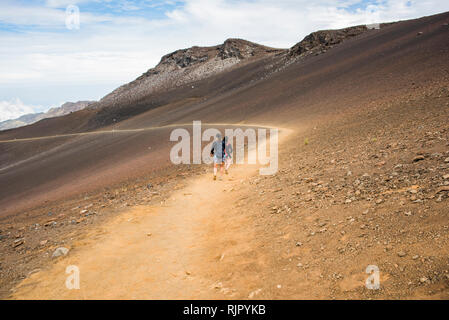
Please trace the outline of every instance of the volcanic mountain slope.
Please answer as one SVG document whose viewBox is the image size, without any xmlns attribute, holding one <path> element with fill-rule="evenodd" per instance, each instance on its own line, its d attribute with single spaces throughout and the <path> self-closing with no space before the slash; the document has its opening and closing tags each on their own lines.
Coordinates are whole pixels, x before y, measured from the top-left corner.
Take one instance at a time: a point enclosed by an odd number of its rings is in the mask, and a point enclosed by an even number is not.
<svg viewBox="0 0 449 320">
<path fill-rule="evenodd" d="M 207 106 L 218 97 L 249 86 L 286 66 L 292 55 L 288 50 L 273 49 L 242 40 L 230 39 L 220 46 L 202 48 L 196 47 L 177 51 L 163 57 L 158 65 L 131 83 L 119 88 L 85 110 L 57 119 L 46 119 L 26 128 L 1 133 L 2 140 L 27 138 L 28 137 L 67 134 L 104 128 L 114 124 L 114 128 L 133 128 L 158 126 L 194 120 L 189 116 L 194 114 L 192 107 L 196 109 L 200 108 L 211 114 L 206 121 L 224 122 L 216 119 L 217 112 Z M 114 142 L 118 137 L 106 137 L 100 150 L 108 149 L 96 162 L 86 160 L 93 154 L 89 151 L 82 151 L 91 144 L 91 139 L 99 143 L 96 137 L 81 137 L 74 139 L 70 137 L 63 137 L 56 139 L 35 141 L 32 149 L 26 141 L 0 146 L 4 148 L 1 156 L 3 172 L 10 169 L 20 171 L 20 177 L 6 173 L 2 176 L 10 183 L 10 196 L 1 199 L 11 201 L 15 197 L 21 197 L 21 193 L 38 186 L 39 192 L 47 194 L 47 185 L 61 176 L 73 175 L 76 183 L 77 170 L 66 171 L 66 162 L 59 157 L 70 156 L 77 149 L 84 154 L 75 157 L 91 170 L 96 167 L 100 170 L 107 170 L 108 165 L 102 165 L 103 161 L 118 151 L 107 141 L 112 138 Z M 134 144 L 126 144 L 128 148 L 122 148 L 120 152 L 127 150 L 127 157 L 135 157 L 148 149 L 141 143 L 151 143 L 152 139 L 145 141 L 141 140 Z M 54 162 L 51 173 L 34 168 L 40 159 Z M 236 114 L 235 121 L 241 122 L 239 112 L 231 111 Z M 84 178 L 82 182 L 92 186 L 97 185 Z M 313 49 L 320 47 L 308 44 L 306 48 Z M 79 185 L 72 183 L 72 193 Z M 23 166 L 27 163 L 34 163 L 31 167 Z M 26 185 L 20 185 L 23 180 L 27 180 Z M 146 133 L 136 133 L 137 137 Z M 166 164 L 158 160 L 158 165 Z M 32 175 L 33 181 L 26 179 Z M 367 28 L 354 27 L 358 30 Z M 221 114 L 229 112 L 224 109 Z M 57 156 L 48 158 L 49 154 Z M 343 41 L 341 36 L 338 41 Z"/>
<path fill-rule="evenodd" d="M 240 39 L 228 39 L 221 45 L 210 47 L 194 47 L 173 52 L 164 56 L 156 67 L 149 70 L 136 80 L 117 89 L 103 98 L 99 103 L 95 104 L 93 108 L 111 107 L 135 103 L 141 99 L 146 98 L 155 92 L 165 91 L 213 76 L 244 62 L 250 62 L 262 58 L 274 56 L 301 57 L 306 54 L 314 54 L 321 53 L 345 40 L 368 31 L 367 26 L 357 26 L 338 30 L 330 30 L 315 32 L 308 36 L 289 50 L 271 48 Z M 286 64 L 287 60 L 281 63 Z"/>
<path fill-rule="evenodd" d="M 167 234 L 160 244 L 173 243 L 167 250 L 166 262 L 181 255 L 189 264 L 198 257 L 205 258 L 206 264 L 192 266 L 211 289 L 201 288 L 199 297 L 278 298 L 420 297 L 425 296 L 447 297 L 448 244 L 447 213 L 448 136 L 449 13 L 387 25 L 378 30 L 355 27 L 342 42 L 338 32 L 306 39 L 294 49 L 281 51 L 264 48 L 230 67 L 172 88 L 161 86 L 154 92 L 139 85 L 160 75 L 150 73 L 99 102 L 105 104 L 55 119 L 48 119 L 27 127 L 1 133 L 0 204 L 2 211 L 2 286 L 8 287 L 15 280 L 46 263 L 41 256 L 51 254 L 56 247 L 71 241 L 68 235 L 79 236 L 80 226 L 102 222 L 115 210 L 135 205 L 149 205 L 170 215 L 172 211 L 159 207 L 163 201 L 181 197 L 175 208 L 186 206 L 186 216 L 209 202 L 200 191 L 207 190 L 224 206 L 220 212 L 202 210 L 195 221 L 204 226 L 196 233 L 186 234 L 187 248 L 195 248 L 195 257 L 185 257 L 189 250 L 176 252 L 185 247 Z M 236 170 L 225 183 L 226 193 L 210 179 L 201 180 L 184 192 L 182 188 L 186 178 L 204 172 L 204 167 L 174 167 L 168 159 L 171 144 L 168 140 L 173 124 L 183 128 L 194 120 L 215 124 L 274 126 L 291 130 L 289 138 L 280 145 L 280 171 L 274 176 L 263 178 Z M 167 57 L 170 73 L 180 74 L 190 69 L 194 75 L 206 61 L 220 61 L 220 50 L 209 48 L 192 59 L 182 51 Z M 385 274 L 383 291 L 365 291 L 363 270 L 370 264 L 378 265 Z M 176 215 L 175 220 L 148 220 L 144 225 L 147 229 L 159 221 L 173 230 L 189 231 L 177 224 L 189 217 Z M 26 138 L 101 129 L 103 133 L 32 140 Z M 79 252 L 81 256 L 95 256 L 106 249 L 100 246 Z M 147 208 L 137 213 L 125 213 L 126 221 L 153 211 Z M 107 252 L 122 252 L 113 240 Z M 133 235 L 145 234 L 144 229 L 131 229 Z M 175 275 L 193 273 L 188 270 L 173 270 Z M 39 286 L 31 280 L 32 292 L 39 292 Z M 109 233 L 111 241 L 116 230 L 113 223 Z M 151 281 L 136 280 L 136 284 L 151 285 Z M 146 247 L 137 239 L 132 239 L 138 248 Z M 136 265 L 128 265 L 122 270 L 136 270 Z M 134 99 L 128 91 L 143 94 Z M 195 236 L 209 236 L 206 242 Z M 91 297 L 102 297 L 98 290 Z M 141 286 L 143 297 L 148 288 Z M 150 128 L 143 131 L 131 131 L 139 128 Z"/>
<path fill-rule="evenodd" d="M 156 92 L 166 91 L 181 86 L 203 79 L 210 77 L 234 66 L 248 59 L 253 60 L 285 51 L 285 50 L 274 49 L 239 39 L 228 39 L 221 45 L 210 47 L 194 47 L 173 52 L 164 56 L 156 67 L 149 70 L 134 81 L 115 90 L 103 98 L 100 102 L 93 106 L 93 108 L 112 107 L 134 103 Z"/>
<path fill-rule="evenodd" d="M 178 50 L 163 57 L 157 66 L 149 70 L 132 82 L 118 88 L 96 103 L 89 102 L 90 108 L 98 111 L 75 116 L 67 122 L 72 122 L 76 125 L 67 125 L 61 130 L 59 121 L 47 121 L 33 131 L 43 135 L 84 130 L 94 130 L 103 126 L 116 123 L 153 108 L 179 100 L 183 97 L 189 98 L 197 96 L 197 91 L 189 90 L 195 88 L 194 82 L 218 75 L 233 68 L 238 68 L 249 63 L 253 63 L 257 60 L 263 59 L 263 69 L 258 66 L 256 70 L 245 79 L 234 81 L 230 87 L 223 84 L 206 88 L 215 94 L 231 89 L 236 85 L 261 78 L 270 73 L 275 72 L 308 55 L 316 55 L 322 53 L 343 41 L 359 35 L 370 30 L 365 26 L 357 26 L 338 30 L 329 30 L 314 32 L 288 50 L 271 48 L 240 39 L 228 39 L 221 45 L 210 47 L 193 47 L 186 49 Z M 43 115 L 38 119 L 54 117 L 53 111 L 47 116 Z M 20 132 L 14 132 L 14 138 L 21 137 Z M 78 118 L 80 116 L 85 119 L 86 123 Z M 381 24 L 381 29 L 389 24 Z M 203 89 L 199 95 L 204 95 Z"/>
<path fill-rule="evenodd" d="M 239 58 L 254 55 L 256 59 L 249 58 L 245 62 L 201 80 L 196 81 L 131 102 L 121 104 L 117 107 L 111 105 L 86 109 L 63 117 L 43 120 L 31 126 L 0 133 L 0 140 L 5 140 L 79 132 L 91 129 L 130 129 L 146 127 L 155 127 L 178 123 L 188 123 L 194 120 L 213 123 L 256 123 L 301 128 L 310 125 L 309 118 L 338 116 L 348 110 L 363 110 L 373 105 L 383 96 L 395 98 L 446 76 L 447 28 L 444 24 L 447 13 L 436 16 L 389 25 L 379 30 L 368 30 L 343 42 L 326 52 L 320 51 L 305 57 L 285 67 L 285 57 L 289 51 L 281 52 L 239 40 L 228 41 L 222 46 L 181 51 L 166 56 L 156 69 L 166 68 L 179 72 L 201 68 L 202 62 L 193 63 L 189 66 L 182 68 L 186 63 L 208 54 L 209 60 L 216 60 L 222 57 Z M 142 157 L 150 159 L 161 144 L 153 142 L 154 132 L 137 132 L 122 136 L 106 134 L 98 136 L 65 137 L 32 142 L 0 143 L 1 178 L 0 201 L 3 207 L 14 198 L 21 199 L 26 193 L 28 201 L 36 193 L 46 189 L 45 195 L 51 199 L 58 191 L 48 192 L 46 186 L 57 180 L 63 181 L 68 174 L 73 175 L 70 184 L 78 187 L 77 181 L 86 186 L 92 186 L 100 183 L 91 184 L 85 176 L 77 174 L 78 169 L 88 172 L 94 169 L 99 173 L 128 163 L 117 159 Z M 117 179 L 127 176 L 124 172 L 105 176 Z M 310 48 L 309 40 L 303 40 L 303 46 Z M 127 148 L 117 148 L 119 140 Z M 127 86 L 140 85 L 141 79 Z M 182 61 L 182 52 L 189 52 Z M 150 79 L 158 76 L 148 75 L 144 79 Z M 151 166 L 153 162 L 149 161 L 144 166 Z M 152 147 L 153 152 L 149 151 L 148 144 Z M 118 94 L 111 94 L 107 100 Z M 4 214 L 10 210 L 2 209 Z M 158 160 L 158 165 L 165 163 Z"/>
</svg>

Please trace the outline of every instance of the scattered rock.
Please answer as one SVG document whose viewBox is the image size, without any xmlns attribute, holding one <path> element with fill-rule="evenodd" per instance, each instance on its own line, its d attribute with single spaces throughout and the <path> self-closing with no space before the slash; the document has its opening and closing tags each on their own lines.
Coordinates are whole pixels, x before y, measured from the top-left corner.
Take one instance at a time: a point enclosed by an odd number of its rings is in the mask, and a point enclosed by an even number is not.
<svg viewBox="0 0 449 320">
<path fill-rule="evenodd" d="M 50 220 L 43 225 L 46 227 L 54 225 L 55 220 L 53 219 Z"/>
<path fill-rule="evenodd" d="M 327 223 L 325 222 L 323 222 L 318 225 L 319 227 L 323 227 L 327 225 Z"/>
<path fill-rule="evenodd" d="M 400 251 L 397 253 L 399 257 L 405 257 L 407 255 L 406 252 L 402 251 Z"/>
<path fill-rule="evenodd" d="M 437 189 L 436 194 L 440 193 L 441 192 L 445 192 L 449 191 L 449 186 L 442 186 L 444 187 L 439 187 L 441 188 Z"/>
<path fill-rule="evenodd" d="M 21 239 L 14 240 L 13 245 L 14 248 L 21 246 L 23 243 L 24 245 L 24 240 L 23 238 Z"/>
<path fill-rule="evenodd" d="M 420 155 L 416 156 L 414 159 L 413 157 L 413 162 L 418 162 L 423 160 L 426 158 L 422 155 Z"/>
<path fill-rule="evenodd" d="M 259 289 L 255 290 L 250 293 L 249 292 L 248 298 L 251 299 L 258 295 L 262 290 L 260 287 Z"/>
<path fill-rule="evenodd" d="M 41 271 L 41 269 L 37 268 L 38 269 L 34 269 L 28 273 L 28 277 L 29 276 L 33 274 Z"/>
<path fill-rule="evenodd" d="M 76 224 L 78 224 L 86 220 L 86 218 L 81 218 L 77 220 L 76 219 Z"/>
</svg>

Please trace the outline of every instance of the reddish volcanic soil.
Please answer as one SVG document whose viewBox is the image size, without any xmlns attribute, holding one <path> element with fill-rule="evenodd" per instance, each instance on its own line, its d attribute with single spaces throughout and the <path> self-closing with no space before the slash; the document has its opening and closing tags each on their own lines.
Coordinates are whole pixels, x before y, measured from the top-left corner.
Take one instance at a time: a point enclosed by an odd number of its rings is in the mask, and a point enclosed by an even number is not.
<svg viewBox="0 0 449 320">
<path fill-rule="evenodd" d="M 368 299 L 449 298 L 449 226 L 448 222 L 449 180 L 449 12 L 439 15 L 387 25 L 379 30 L 369 30 L 326 49 L 290 60 L 283 50 L 258 55 L 208 78 L 149 95 L 137 101 L 86 110 L 0 133 L 0 293 L 2 298 L 25 299 L 165 298 L 304 299 Z M 213 182 L 210 167 L 205 165 L 174 165 L 169 161 L 170 133 L 176 126 L 191 129 L 187 124 L 200 119 L 206 128 L 254 125 L 280 128 L 282 132 L 279 149 L 279 171 L 274 176 L 259 176 L 255 166 L 244 165 L 232 166 L 229 175 Z M 81 272 L 81 290 L 67 290 L 64 285 L 67 265 L 78 265 Z M 377 265 L 380 271 L 380 290 L 370 290 L 365 287 L 367 265 Z M 58 246 L 71 249 L 66 257 L 52 258 L 53 252 Z"/>
</svg>

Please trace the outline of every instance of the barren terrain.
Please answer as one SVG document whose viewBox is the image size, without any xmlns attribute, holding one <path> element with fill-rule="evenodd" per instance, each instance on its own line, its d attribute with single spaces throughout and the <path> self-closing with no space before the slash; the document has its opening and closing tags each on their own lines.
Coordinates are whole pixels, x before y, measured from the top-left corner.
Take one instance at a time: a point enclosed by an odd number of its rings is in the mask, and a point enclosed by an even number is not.
<svg viewBox="0 0 449 320">
<path fill-rule="evenodd" d="M 139 94 L 137 98 L 92 108 L 18 129 L 0 132 L 0 295 L 10 299 L 216 299 L 380 299 L 449 299 L 449 198 L 449 13 L 386 25 L 379 30 L 363 30 L 346 38 L 310 37 L 290 50 L 263 49 L 227 68 L 169 89 Z M 229 174 L 213 182 L 210 165 L 173 165 L 169 160 L 171 130 L 175 127 L 188 128 L 192 120 L 201 120 L 205 127 L 278 127 L 283 133 L 279 148 L 279 171 L 273 176 L 259 176 L 257 166 L 233 165 Z M 365 286 L 367 265 L 378 265 L 381 278 L 381 290 L 368 290 Z M 81 290 L 66 290 L 67 265 L 78 265 L 81 273 Z M 53 259 L 52 255 L 59 246 L 69 248 L 67 255 Z"/>
</svg>

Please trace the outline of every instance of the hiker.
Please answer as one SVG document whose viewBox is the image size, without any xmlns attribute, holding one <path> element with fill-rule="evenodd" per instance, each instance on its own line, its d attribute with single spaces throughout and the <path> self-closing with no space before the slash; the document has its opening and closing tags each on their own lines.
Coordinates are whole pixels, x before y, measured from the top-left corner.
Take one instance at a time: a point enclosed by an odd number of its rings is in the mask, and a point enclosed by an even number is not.
<svg viewBox="0 0 449 320">
<path fill-rule="evenodd" d="M 225 136 L 223 140 L 224 148 L 224 160 L 225 170 L 225 174 L 229 174 L 228 173 L 229 168 L 232 163 L 232 155 L 233 149 L 231 143 L 230 144 L 228 140 L 229 140 L 227 136 Z"/>
<path fill-rule="evenodd" d="M 220 171 L 223 176 L 224 164 L 224 158 L 223 160 L 224 152 L 224 141 L 222 141 L 220 132 L 219 134 L 217 132 L 215 141 L 213 143 L 211 151 L 211 156 L 213 156 L 214 166 L 214 175 L 213 180 L 216 180 L 217 176 L 218 166 L 220 166 Z"/>
</svg>

